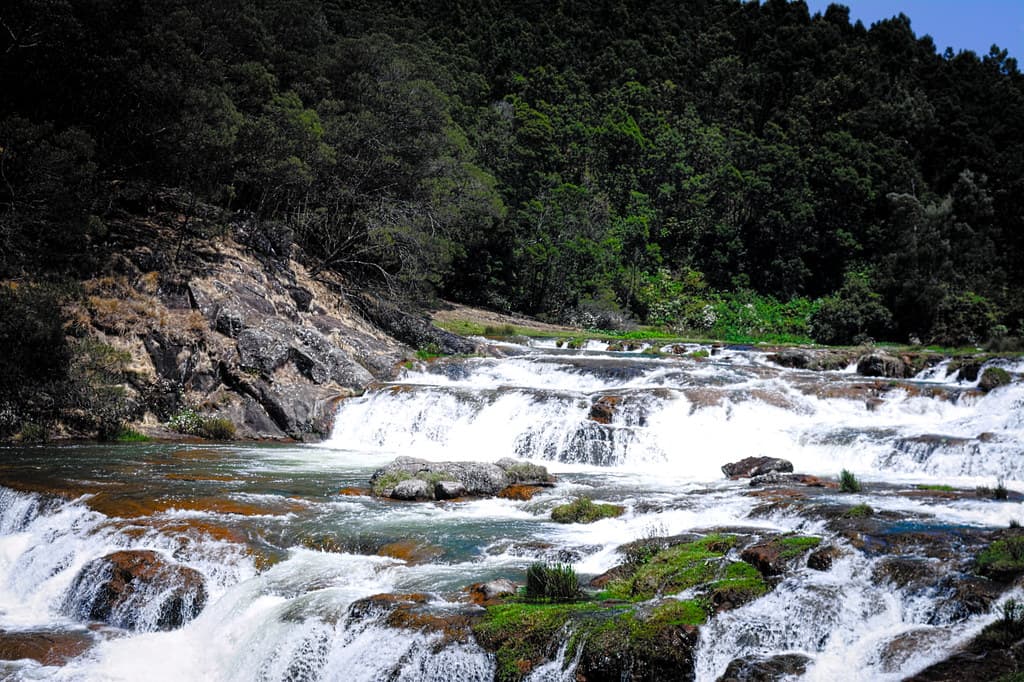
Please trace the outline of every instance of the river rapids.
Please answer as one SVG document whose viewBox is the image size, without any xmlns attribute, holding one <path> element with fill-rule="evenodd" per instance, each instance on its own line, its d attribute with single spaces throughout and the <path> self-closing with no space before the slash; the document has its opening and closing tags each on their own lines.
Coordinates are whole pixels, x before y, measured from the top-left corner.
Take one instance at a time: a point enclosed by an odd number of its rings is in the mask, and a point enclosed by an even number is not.
<svg viewBox="0 0 1024 682">
<path fill-rule="evenodd" d="M 840 550 L 828 571 L 799 567 L 758 600 L 717 615 L 701 628 L 693 659 L 696 680 L 717 681 L 736 658 L 800 654 L 806 661 L 800 680 L 900 680 L 938 661 L 997 618 L 997 609 L 952 609 L 941 590 L 881 581 L 877 565 L 886 555 L 854 546 L 821 517 L 752 496 L 748 480 L 726 480 L 721 465 L 752 456 L 784 457 L 798 472 L 833 480 L 846 468 L 864 484 L 853 496 L 827 487 L 814 493 L 821 502 L 863 503 L 930 533 L 996 529 L 1024 519 L 1024 362 L 993 360 L 1017 381 L 986 393 L 941 362 L 909 380 L 865 379 L 850 369 L 829 372 L 786 369 L 755 348 L 690 348 L 702 357 L 610 352 L 598 341 L 574 352 L 538 343 L 502 345 L 503 358 L 445 358 L 406 369 L 398 378 L 340 403 L 332 437 L 317 445 L 79 445 L 0 448 L 0 657 L 0 677 L 18 680 L 190 680 L 229 681 L 493 680 L 496 657 L 471 638 L 448 639 L 439 629 L 395 626 L 382 610 L 365 607 L 367 596 L 412 593 L 437 618 L 472 612 L 465 587 L 504 576 L 522 584 L 527 566 L 536 561 L 569 563 L 585 582 L 623 562 L 620 545 L 642 538 L 722 528 L 819 536 Z M 365 492 L 372 472 L 402 454 L 435 461 L 524 459 L 546 466 L 559 482 L 526 501 L 497 498 L 415 503 L 378 499 Z M 96 560 L 126 550 L 158 558 L 161 567 L 120 612 L 101 619 L 89 605 L 102 587 Z M 552 523 L 551 508 L 583 495 L 624 506 L 625 514 L 588 525 Z M 551 661 L 533 668 L 527 680 L 573 680 L 576 663 L 564 647 Z M 1002 484 L 1010 499 L 993 500 L 974 492 Z M 938 483 L 959 492 L 925 495 L 919 486 Z M 594 419 L 598 402 L 612 407 Z"/>
</svg>

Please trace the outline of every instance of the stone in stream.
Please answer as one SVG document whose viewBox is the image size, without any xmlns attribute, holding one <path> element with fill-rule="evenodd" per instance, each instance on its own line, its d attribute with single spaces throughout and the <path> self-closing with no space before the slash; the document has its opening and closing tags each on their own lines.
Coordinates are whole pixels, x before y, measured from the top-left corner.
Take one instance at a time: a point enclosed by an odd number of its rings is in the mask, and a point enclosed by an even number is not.
<svg viewBox="0 0 1024 682">
<path fill-rule="evenodd" d="M 786 473 L 793 472 L 793 466 L 791 462 L 780 458 L 764 457 L 747 457 L 740 461 L 724 465 L 720 468 L 726 476 L 733 479 L 742 478 L 748 478 L 776 472 Z"/>
<path fill-rule="evenodd" d="M 94 634 L 85 630 L 50 630 L 8 631 L 0 630 L 0 660 L 12 660 L 29 659 L 34 660 L 46 666 L 61 666 L 88 650 L 96 642 Z"/>
<path fill-rule="evenodd" d="M 434 494 L 436 499 L 440 500 L 453 499 L 467 495 L 467 488 L 459 481 L 438 481 L 434 487 Z"/>
<path fill-rule="evenodd" d="M 390 496 L 394 499 L 412 501 L 433 499 L 432 491 L 430 490 L 428 482 L 421 479 L 413 478 L 398 482 L 394 487 Z"/>
<path fill-rule="evenodd" d="M 876 351 L 860 357 L 857 362 L 857 373 L 862 376 L 873 377 L 898 378 L 906 378 L 912 375 L 912 370 L 903 359 L 881 351 Z"/>
<path fill-rule="evenodd" d="M 498 599 L 516 594 L 518 586 L 514 581 L 504 578 L 494 580 L 482 583 L 476 583 L 468 588 L 471 601 L 476 604 L 483 605 L 488 605 L 499 603 Z"/>
<path fill-rule="evenodd" d="M 407 500 L 421 500 L 448 499 L 465 496 L 495 496 L 512 485 L 551 486 L 554 480 L 545 467 L 527 462 L 505 458 L 496 463 L 476 462 L 431 462 L 426 460 L 402 456 L 375 472 L 369 481 L 375 496 Z"/>
<path fill-rule="evenodd" d="M 70 616 L 104 623 L 131 630 L 168 630 L 177 628 L 195 617 L 205 607 L 207 592 L 203 577 L 197 570 L 169 561 L 157 552 L 148 550 L 124 550 L 87 562 L 76 576 L 66 595 L 62 610 Z"/>
<path fill-rule="evenodd" d="M 804 674 L 810 658 L 801 654 L 781 654 L 776 656 L 766 657 L 749 656 L 732 660 L 722 676 L 718 678 L 718 682 L 773 682 L 777 680 L 790 679 Z"/>
<path fill-rule="evenodd" d="M 616 396 L 603 396 L 596 401 L 591 407 L 589 414 L 589 419 L 598 423 L 607 425 L 613 421 L 617 406 L 621 399 Z"/>
</svg>

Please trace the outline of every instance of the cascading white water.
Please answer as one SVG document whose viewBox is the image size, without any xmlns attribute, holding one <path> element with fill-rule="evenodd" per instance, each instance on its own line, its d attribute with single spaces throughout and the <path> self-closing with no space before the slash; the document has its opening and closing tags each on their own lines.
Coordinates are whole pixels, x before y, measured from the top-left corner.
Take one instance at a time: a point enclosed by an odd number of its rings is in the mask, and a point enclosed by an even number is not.
<svg viewBox="0 0 1024 682">
<path fill-rule="evenodd" d="M 818 397 L 793 380 L 807 377 L 799 373 L 769 370 L 765 365 L 736 362 L 727 356 L 714 362 L 635 360 L 628 364 L 598 357 L 572 363 L 543 355 L 471 362 L 406 373 L 400 383 L 342 403 L 328 447 L 368 449 L 433 458 L 492 460 L 507 457 L 636 469 L 655 469 L 695 480 L 712 480 L 721 465 L 745 456 L 784 457 L 808 473 L 832 474 L 843 468 L 872 477 L 942 476 L 968 485 L 997 477 L 1024 482 L 1024 460 L 1017 456 L 1024 444 L 1024 385 L 1018 383 L 982 396 L 931 397 L 892 389 L 869 410 L 862 399 Z M 608 425 L 589 419 L 591 405 L 602 396 L 611 396 L 617 407 Z"/>
<path fill-rule="evenodd" d="M 27 472 L 60 468 L 63 477 L 41 488 L 76 490 L 67 498 L 0 487 L 0 631 L 75 631 L 95 644 L 60 667 L 26 660 L 0 664 L 0 675 L 21 679 L 112 680 L 491 680 L 496 660 L 468 638 L 447 639 L 437 629 L 389 627 L 388 608 L 358 606 L 375 594 L 426 593 L 423 609 L 438 615 L 467 608 L 465 586 L 498 577 L 518 579 L 533 560 L 569 562 L 584 578 L 604 572 L 622 561 L 618 546 L 639 538 L 724 528 L 821 534 L 848 551 L 828 572 L 800 569 L 763 598 L 709 620 L 696 651 L 697 680 L 712 682 L 738 657 L 807 656 L 805 679 L 842 679 L 854 664 L 864 679 L 890 680 L 937 660 L 992 619 L 990 613 L 951 617 L 940 614 L 936 595 L 878 585 L 871 579 L 876 561 L 848 547 L 822 524 L 789 511 L 759 511 L 745 484 L 723 481 L 720 465 L 749 456 L 782 456 L 803 473 L 834 476 L 844 467 L 871 481 L 906 485 L 935 481 L 970 488 L 1004 479 L 1011 489 L 1024 487 L 1024 383 L 1016 383 L 982 394 L 939 367 L 908 382 L 876 385 L 847 372 L 815 373 L 778 368 L 761 353 L 725 350 L 710 358 L 625 356 L 596 347 L 591 353 L 519 348 L 516 358 L 446 360 L 419 367 L 340 405 L 332 438 L 318 447 L 176 449 L 170 446 L 104 451 L 15 451 L 28 464 L 8 476 L 35 482 Z M 91 631 L 80 609 L 67 607 L 89 562 L 122 550 L 147 551 L 201 574 L 209 596 L 196 618 L 171 631 L 157 631 L 159 613 Z M 398 454 L 441 460 L 495 461 L 510 455 L 546 464 L 561 480 L 528 502 L 494 499 L 436 504 L 403 504 L 338 494 L 338 488 L 365 486 L 373 470 Z M 1024 519 L 1019 502 L 959 497 L 947 501 L 868 492 L 843 498 L 844 504 L 867 503 L 880 512 L 954 526 L 993 527 Z M 626 514 L 587 525 L 551 523 L 551 508 L 580 494 L 621 504 Z M 576 660 L 564 646 L 555 659 L 532 670 L 530 680 L 573 680 Z M 116 493 L 127 478 L 126 511 L 100 497 Z M 998 362 L 1014 375 L 1024 374 L 1024 363 Z"/>
</svg>

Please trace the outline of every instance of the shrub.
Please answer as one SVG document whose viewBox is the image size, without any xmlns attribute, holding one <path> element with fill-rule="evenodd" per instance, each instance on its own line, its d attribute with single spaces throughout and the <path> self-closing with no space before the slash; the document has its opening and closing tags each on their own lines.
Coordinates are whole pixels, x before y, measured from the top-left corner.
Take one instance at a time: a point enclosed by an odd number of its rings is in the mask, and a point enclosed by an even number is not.
<svg viewBox="0 0 1024 682">
<path fill-rule="evenodd" d="M 861 484 L 852 472 L 845 469 L 843 469 L 840 475 L 839 486 L 839 491 L 845 493 L 853 493 L 860 492 L 862 488 Z"/>
<path fill-rule="evenodd" d="M 882 302 L 881 296 L 873 291 L 870 285 L 868 276 L 864 273 L 848 273 L 842 287 L 832 296 L 822 299 L 818 307 L 810 317 L 810 335 L 819 343 L 834 345 L 845 345 L 860 344 L 885 333 L 892 321 L 892 315 Z"/>
<path fill-rule="evenodd" d="M 996 500 L 1008 500 L 1009 492 L 1005 486 L 1004 479 L 998 477 L 996 487 L 992 488 L 985 486 L 980 486 L 976 488 L 976 493 L 978 497 L 988 498 Z"/>
<path fill-rule="evenodd" d="M 199 434 L 203 438 L 215 440 L 230 440 L 234 439 L 236 430 L 235 425 L 229 419 L 223 418 L 203 418 Z"/>
<path fill-rule="evenodd" d="M 196 436 L 206 439 L 217 440 L 232 440 L 235 436 L 235 426 L 230 420 L 223 418 L 203 417 L 191 409 L 185 408 L 176 413 L 168 422 L 168 427 L 179 433 Z"/>
<path fill-rule="evenodd" d="M 552 511 L 551 516 L 552 520 L 559 523 L 591 523 L 601 519 L 620 516 L 625 510 L 622 506 L 610 504 L 595 504 L 589 497 L 580 496 L 573 502 L 555 507 Z"/>
<path fill-rule="evenodd" d="M 559 602 L 571 601 L 577 598 L 580 592 L 578 578 L 572 566 L 565 564 L 556 564 L 550 565 L 538 562 L 533 564 L 528 568 L 526 578 L 526 598 L 530 600 L 543 600 Z"/>
<path fill-rule="evenodd" d="M 1002 539 L 994 541 L 977 555 L 976 561 L 981 574 L 992 577 L 1011 577 L 1024 573 L 1024 535 L 1012 535 Z"/>
<path fill-rule="evenodd" d="M 46 425 L 35 422 L 25 422 L 22 426 L 16 438 L 19 442 L 29 444 L 36 444 L 48 442 L 50 434 Z"/>
<path fill-rule="evenodd" d="M 937 307 L 931 335 L 932 342 L 944 346 L 955 346 L 975 345 L 985 342 L 990 338 L 999 316 L 997 309 L 989 300 L 972 292 L 968 291 L 957 293 L 947 293 Z"/>
</svg>

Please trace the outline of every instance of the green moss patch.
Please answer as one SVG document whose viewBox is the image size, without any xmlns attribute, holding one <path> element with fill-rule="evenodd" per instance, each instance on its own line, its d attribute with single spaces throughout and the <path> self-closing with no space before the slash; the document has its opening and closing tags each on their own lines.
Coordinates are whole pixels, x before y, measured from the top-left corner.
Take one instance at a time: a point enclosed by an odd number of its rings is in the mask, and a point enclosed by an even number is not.
<svg viewBox="0 0 1024 682">
<path fill-rule="evenodd" d="M 822 538 L 809 536 L 785 536 L 777 539 L 777 543 L 781 548 L 781 557 L 785 559 L 791 559 L 819 546 Z"/>
<path fill-rule="evenodd" d="M 497 662 L 496 679 L 500 682 L 519 681 L 537 665 L 553 657 L 564 639 L 563 628 L 571 621 L 583 623 L 588 621 L 600 623 L 622 612 L 622 607 L 607 607 L 599 603 L 588 602 L 577 604 L 543 604 L 511 603 L 488 607 L 486 615 L 473 629 L 478 644 L 495 653 Z"/>
<path fill-rule="evenodd" d="M 573 502 L 555 507 L 552 511 L 551 516 L 552 520 L 559 523 L 591 523 L 606 518 L 617 517 L 624 513 L 624 507 L 619 505 L 594 503 L 589 497 L 582 496 L 578 498 Z"/>
<path fill-rule="evenodd" d="M 646 563 L 639 565 L 630 577 L 612 581 L 607 586 L 607 592 L 616 599 L 647 600 L 658 594 L 674 594 L 686 589 L 726 578 L 729 563 L 723 556 L 736 542 L 734 536 L 710 535 L 693 542 L 682 543 L 656 553 Z"/>
</svg>

